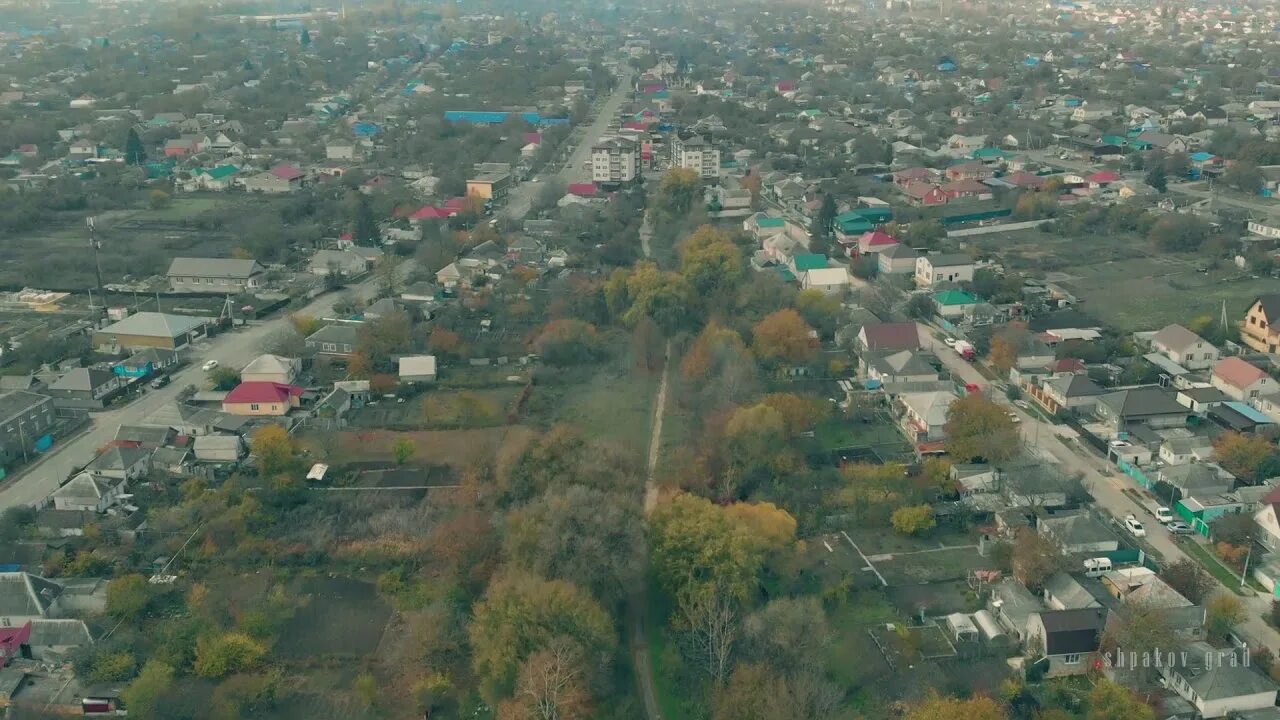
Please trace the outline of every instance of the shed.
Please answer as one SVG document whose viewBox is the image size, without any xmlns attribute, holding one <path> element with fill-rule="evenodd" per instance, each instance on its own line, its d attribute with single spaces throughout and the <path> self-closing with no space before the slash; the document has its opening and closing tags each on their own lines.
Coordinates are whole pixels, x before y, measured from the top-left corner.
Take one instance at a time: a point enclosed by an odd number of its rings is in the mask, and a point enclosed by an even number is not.
<svg viewBox="0 0 1280 720">
<path fill-rule="evenodd" d="M 989 641 L 994 641 L 1008 636 L 1006 634 L 988 610 L 983 609 L 978 611 L 973 614 L 973 621 L 980 629 L 984 638 Z"/>
<path fill-rule="evenodd" d="M 954 638 L 959 641 L 975 641 L 979 639 L 979 630 L 969 616 L 963 613 L 954 613 L 947 616 L 945 621 Z"/>
</svg>

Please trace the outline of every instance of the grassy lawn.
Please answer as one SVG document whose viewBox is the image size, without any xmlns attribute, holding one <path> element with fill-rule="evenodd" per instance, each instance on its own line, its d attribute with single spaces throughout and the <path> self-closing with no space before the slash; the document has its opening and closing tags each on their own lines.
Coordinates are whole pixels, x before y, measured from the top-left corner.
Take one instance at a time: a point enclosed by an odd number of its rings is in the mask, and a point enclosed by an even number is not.
<svg viewBox="0 0 1280 720">
<path fill-rule="evenodd" d="M 218 206 L 223 199 L 212 197 L 189 197 L 183 196 L 172 199 L 167 206 L 156 209 L 148 209 L 138 212 L 132 219 L 146 221 L 173 222 L 186 220 L 202 214 Z"/>
<path fill-rule="evenodd" d="M 646 637 L 648 641 L 654 689 L 660 712 L 664 720 L 680 720 L 685 717 L 684 708 L 687 699 L 683 697 L 674 683 L 667 681 L 674 671 L 664 666 L 669 654 L 675 648 L 670 648 L 665 628 L 668 609 L 659 590 L 651 584 L 648 595 L 649 608 L 646 623 Z"/>
<path fill-rule="evenodd" d="M 1214 577 L 1236 594 L 1243 594 L 1240 588 L 1240 579 L 1238 575 L 1226 567 L 1201 544 L 1193 540 L 1187 540 L 1179 543 L 1179 547 L 1188 555 L 1196 559 Z"/>
<path fill-rule="evenodd" d="M 556 421 L 576 425 L 589 436 L 613 442 L 641 453 L 647 453 L 652 419 L 653 405 L 659 381 L 658 376 L 635 373 L 616 374 L 609 369 L 602 369 L 585 384 L 575 386 L 567 394 L 556 415 Z M 674 400 L 668 393 L 668 404 Z"/>
<path fill-rule="evenodd" d="M 838 418 L 831 418 L 815 427 L 815 438 L 823 450 L 828 451 L 840 449 L 895 444 L 905 444 L 905 440 L 896 427 L 886 422 L 856 423 Z"/>
</svg>

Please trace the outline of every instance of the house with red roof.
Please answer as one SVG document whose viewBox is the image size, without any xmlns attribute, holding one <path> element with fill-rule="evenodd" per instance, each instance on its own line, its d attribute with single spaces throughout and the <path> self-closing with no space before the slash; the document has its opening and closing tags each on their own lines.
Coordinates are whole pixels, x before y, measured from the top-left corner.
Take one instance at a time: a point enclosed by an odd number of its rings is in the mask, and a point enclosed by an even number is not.
<svg viewBox="0 0 1280 720">
<path fill-rule="evenodd" d="M 991 188 L 975 179 L 967 178 L 943 184 L 940 189 L 949 201 L 960 199 L 990 199 L 992 195 Z"/>
<path fill-rule="evenodd" d="M 229 414 L 241 416 L 282 416 L 299 406 L 303 388 L 295 385 L 261 381 L 241 382 L 223 399 L 222 410 Z"/>
<path fill-rule="evenodd" d="M 1039 190 L 1043 188 L 1047 182 L 1046 178 L 1029 172 L 1019 171 L 998 179 L 1000 182 L 1016 189 L 1035 190 Z"/>
<path fill-rule="evenodd" d="M 910 183 L 903 188 L 903 192 L 912 204 L 923 206 L 931 206 L 945 204 L 948 200 L 947 196 L 937 185 L 927 182 L 918 181 Z"/>
<path fill-rule="evenodd" d="M 456 215 L 459 211 L 453 208 L 442 208 L 428 205 L 420 208 L 408 216 L 409 221 L 416 223 L 435 220 L 443 220 Z"/>
<path fill-rule="evenodd" d="M 601 195 L 599 187 L 593 183 L 572 183 L 568 185 L 568 193 L 577 197 L 590 198 L 598 197 Z"/>
<path fill-rule="evenodd" d="M 936 171 L 930 168 L 918 167 L 901 170 L 893 173 L 892 177 L 894 184 L 903 189 L 912 182 L 927 182 L 931 183 L 937 180 L 938 176 Z"/>
<path fill-rule="evenodd" d="M 1232 356 L 1221 360 L 1215 365 L 1210 378 L 1211 384 L 1237 401 L 1248 401 L 1263 395 L 1280 392 L 1280 384 L 1265 371 L 1239 357 Z"/>
<path fill-rule="evenodd" d="M 1117 172 L 1113 170 L 1101 170 L 1086 177 L 1085 181 L 1090 189 L 1099 189 L 1104 188 L 1111 184 L 1122 180 L 1122 176 Z"/>
<path fill-rule="evenodd" d="M 859 237 L 857 251 L 859 255 L 865 255 L 873 253 L 877 253 L 890 247 L 898 246 L 899 242 L 896 238 L 889 234 L 880 230 L 865 233 Z"/>
<path fill-rule="evenodd" d="M 982 162 L 973 161 L 950 166 L 944 172 L 946 179 L 953 182 L 964 180 L 975 180 L 979 181 L 994 177 L 995 171 Z"/>
<path fill-rule="evenodd" d="M 786 93 L 795 92 L 797 85 L 796 81 L 792 80 L 787 80 L 783 81 L 778 81 L 775 86 L 776 91 L 779 93 Z"/>
</svg>

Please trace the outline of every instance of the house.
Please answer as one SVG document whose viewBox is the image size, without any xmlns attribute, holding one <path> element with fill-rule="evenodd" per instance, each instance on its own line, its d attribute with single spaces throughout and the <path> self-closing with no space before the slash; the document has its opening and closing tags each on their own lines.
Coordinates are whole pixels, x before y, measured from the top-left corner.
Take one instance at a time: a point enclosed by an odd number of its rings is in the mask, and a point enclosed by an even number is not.
<svg viewBox="0 0 1280 720">
<path fill-rule="evenodd" d="M 1110 614 L 1106 607 L 1087 607 L 1074 609 L 1054 610 L 1032 613 L 1027 620 L 1027 642 L 1032 653 L 1045 659 L 1047 663 L 1045 677 L 1056 677 L 1086 673 L 1094 666 L 1089 659 L 1098 651 Z"/>
<path fill-rule="evenodd" d="M 118 502 L 125 489 L 126 481 L 99 476 L 87 471 L 82 471 L 51 494 L 54 508 L 61 511 L 80 511 L 101 513 Z"/>
<path fill-rule="evenodd" d="M 478 197 L 488 201 L 500 200 L 506 196 L 510 189 L 512 182 L 510 174 L 501 172 L 490 172 L 481 174 L 466 181 L 466 196 L 471 197 Z"/>
<path fill-rule="evenodd" d="M 921 346 L 917 324 L 911 322 L 903 323 L 869 323 L 863 326 L 857 335 L 856 346 L 859 351 L 880 350 L 896 351 L 901 350 L 919 350 Z"/>
<path fill-rule="evenodd" d="M 76 368 L 64 374 L 46 388 L 45 393 L 53 398 L 55 407 L 67 408 L 101 409 L 124 391 L 127 386 L 127 381 L 113 372 L 96 368 Z"/>
<path fill-rule="evenodd" d="M 1242 342 L 1256 351 L 1270 353 L 1280 353 L 1280 293 L 1259 296 L 1253 301 L 1246 313 L 1245 321 L 1240 326 Z"/>
<path fill-rule="evenodd" d="M 370 259 L 352 250 L 343 250 L 323 249 L 316 252 L 309 261 L 309 269 L 312 274 L 323 277 L 333 275 L 344 277 L 350 277 L 364 274 L 370 268 Z"/>
<path fill-rule="evenodd" d="M 297 167 L 288 165 L 278 165 L 270 170 L 256 174 L 244 180 L 243 185 L 247 191 L 271 194 L 280 194 L 293 192 L 301 189 L 304 185 L 305 173 Z"/>
<path fill-rule="evenodd" d="M 1039 517 L 1036 528 L 1038 532 L 1055 543 L 1066 554 L 1082 554 L 1093 555 L 1115 551 L 1121 547 L 1117 534 L 1087 511 L 1071 512 Z"/>
<path fill-rule="evenodd" d="M 206 462 L 237 462 L 246 455 L 245 444 L 239 435 L 201 435 L 193 439 L 193 453 L 197 461 Z"/>
<path fill-rule="evenodd" d="M 918 257 L 916 261 L 915 276 L 915 282 L 918 287 L 928 288 L 942 282 L 957 283 L 972 282 L 975 268 L 973 261 L 967 255 L 955 253 L 945 254 L 927 255 Z"/>
<path fill-rule="evenodd" d="M 150 469 L 151 449 L 116 445 L 108 448 L 98 455 L 85 467 L 85 471 L 104 478 L 126 481 L 137 479 L 147 474 Z"/>
<path fill-rule="evenodd" d="M 1045 378 L 1036 378 L 1026 379 L 1023 386 L 1029 396 L 1049 413 L 1054 415 L 1063 411 L 1078 411 L 1091 408 L 1096 404 L 1098 397 L 1108 392 L 1084 374 L 1071 373 Z"/>
<path fill-rule="evenodd" d="M 1239 357 L 1232 356 L 1221 360 L 1215 365 L 1210 378 L 1211 384 L 1235 400 L 1248 401 L 1258 397 L 1280 391 L 1280 384 L 1263 370 Z"/>
<path fill-rule="evenodd" d="M 869 379 L 876 380 L 882 384 L 895 383 L 936 381 L 939 377 L 939 370 L 933 365 L 938 361 L 933 355 L 910 350 L 865 351 L 859 358 L 859 371 Z"/>
<path fill-rule="evenodd" d="M 864 233 L 857 239 L 857 255 L 862 256 L 882 252 L 890 248 L 899 246 L 900 244 L 896 238 L 889 234 L 879 230 Z"/>
<path fill-rule="evenodd" d="M 244 416 L 282 416 L 299 406 L 303 388 L 298 386 L 280 383 L 255 381 L 241 383 L 231 390 L 222 401 L 222 411 L 230 414 Z"/>
<path fill-rule="evenodd" d="M 22 390 L 0 393 L 0 464 L 6 467 L 19 458 L 28 458 L 36 449 L 38 444 L 43 444 L 54 424 L 54 400 L 49 396 Z"/>
<path fill-rule="evenodd" d="M 921 206 L 931 206 L 945 204 L 947 200 L 947 196 L 939 186 L 931 183 L 923 182 L 912 182 L 902 188 L 903 193 L 911 204 Z"/>
<path fill-rule="evenodd" d="M 1205 609 L 1189 601 L 1158 576 L 1154 570 L 1143 566 L 1134 566 L 1109 571 L 1102 576 L 1101 581 L 1108 594 L 1122 601 L 1125 606 L 1138 606 L 1161 611 L 1169 629 L 1183 637 L 1197 638 L 1202 635 L 1205 621 Z"/>
<path fill-rule="evenodd" d="M 263 354 L 251 361 L 241 369 L 240 376 L 242 382 L 264 382 L 284 384 L 290 384 L 296 379 L 301 369 L 301 361 L 296 358 L 291 358 L 270 354 Z"/>
<path fill-rule="evenodd" d="M 1158 459 L 1166 465 L 1171 466 L 1205 462 L 1213 457 L 1213 449 L 1211 440 L 1208 436 L 1194 434 L 1189 431 L 1178 429 L 1174 429 L 1162 433 L 1165 438 L 1161 444 L 1157 455 Z M 1170 433 L 1181 433 L 1170 437 Z"/>
<path fill-rule="evenodd" d="M 398 369 L 399 380 L 402 382 L 429 383 L 435 382 L 437 375 L 437 361 L 435 356 L 429 355 L 421 355 L 417 356 L 407 356 L 400 358 Z"/>
<path fill-rule="evenodd" d="M 1186 658 L 1185 662 L 1167 664 L 1159 669 L 1165 680 L 1165 685 L 1194 706 L 1199 718 L 1251 717 L 1248 712 L 1254 710 L 1274 709 L 1277 698 L 1277 684 L 1262 674 L 1249 663 L 1248 649 L 1234 646 L 1227 648 L 1214 648 L 1202 641 L 1190 645 L 1180 656 Z"/>
<path fill-rule="evenodd" d="M 956 164 L 945 169 L 944 175 L 947 180 L 953 183 L 966 180 L 980 181 L 988 179 L 996 175 L 994 170 L 981 162 L 974 161 Z"/>
<path fill-rule="evenodd" d="M 181 158 L 198 153 L 201 149 L 200 142 L 202 138 L 188 135 L 166 141 L 163 148 L 165 158 Z"/>
<path fill-rule="evenodd" d="M 1124 431 L 1131 425 L 1143 424 L 1153 428 L 1184 427 L 1190 414 L 1189 410 L 1177 401 L 1174 394 L 1162 388 L 1151 386 L 1143 386 L 1113 391 L 1098 397 L 1093 410 L 1100 421 L 1114 432 Z"/>
<path fill-rule="evenodd" d="M 230 189 L 235 183 L 240 171 L 236 165 L 222 165 L 211 168 L 195 170 L 190 179 L 182 183 L 182 189 L 189 191 L 205 190 L 210 191 L 225 191 Z"/>
<path fill-rule="evenodd" d="M 961 199 L 968 199 L 987 200 L 993 197 L 992 189 L 987 185 L 975 179 L 963 179 L 942 184 L 939 189 L 945 196 L 948 202 Z"/>
<path fill-rule="evenodd" d="M 1206 369 L 1218 361 L 1220 354 L 1216 347 L 1195 333 L 1178 324 L 1171 324 L 1157 332 L 1152 338 L 1151 342 L 1154 349 L 1176 363 L 1190 370 Z"/>
<path fill-rule="evenodd" d="M 1055 610 L 1063 610 L 1087 608 L 1102 608 L 1100 600 L 1074 577 L 1065 572 L 1060 571 L 1049 577 L 1045 582 L 1043 588 L 1043 596 L 1045 604 L 1048 608 Z"/>
<path fill-rule="evenodd" d="M 330 142 L 325 145 L 326 159 L 330 160 L 349 161 L 354 161 L 358 159 L 357 151 L 354 143 L 348 142 Z"/>
<path fill-rule="evenodd" d="M 899 426 L 912 444 L 932 443 L 946 439 L 945 427 L 949 410 L 956 397 L 953 393 L 945 391 L 933 391 L 917 393 L 903 393 L 898 399 L 900 406 Z"/>
<path fill-rule="evenodd" d="M 359 344 L 359 334 L 356 327 L 348 324 L 332 324 L 321 328 L 305 339 L 304 344 L 307 349 L 319 355 L 343 358 L 348 358 L 354 355 Z"/>
<path fill-rule="evenodd" d="M 914 273 L 918 256 L 915 250 L 904 244 L 899 244 L 887 247 L 877 252 L 877 267 L 878 273 L 883 275 L 890 274 Z"/>
<path fill-rule="evenodd" d="M 1140 149 L 1149 149 L 1160 150 L 1168 154 L 1186 153 L 1190 147 L 1188 141 L 1185 137 L 1150 131 L 1145 131 L 1140 133 L 1132 144 Z"/>
<path fill-rule="evenodd" d="M 25 572 L 0 572 L 0 627 L 20 627 L 30 622 L 48 617 L 56 607 L 59 598 L 64 590 L 62 585 Z"/>
<path fill-rule="evenodd" d="M 178 364 L 179 360 L 178 354 L 173 351 L 154 348 L 146 348 L 113 365 L 112 371 L 125 378 L 146 378 L 156 374 L 163 373 Z"/>
<path fill-rule="evenodd" d="M 1234 482 L 1234 477 L 1213 463 L 1189 463 L 1182 465 L 1167 466 L 1159 469 L 1156 476 L 1157 480 L 1178 489 L 1183 497 L 1206 497 L 1223 494 L 1230 490 Z"/>
<path fill-rule="evenodd" d="M 803 272 L 800 276 L 801 285 L 802 289 L 814 289 L 829 295 L 841 293 L 851 284 L 851 278 L 847 269 L 843 266 L 835 267 L 814 268 Z"/>
<path fill-rule="evenodd" d="M 1261 532 L 1254 534 L 1254 538 L 1268 549 L 1273 552 L 1280 548 L 1280 487 L 1279 485 L 1262 498 L 1260 507 L 1253 515 L 1255 523 Z"/>
<path fill-rule="evenodd" d="M 261 287 L 265 274 L 265 269 L 253 259 L 203 258 L 179 257 L 174 258 L 166 274 L 171 290 L 175 292 L 185 292 L 227 294 L 248 292 Z"/>
<path fill-rule="evenodd" d="M 94 332 L 93 347 L 116 347 L 134 350 L 153 348 L 176 350 L 185 347 L 194 340 L 204 336 L 209 320 L 205 318 L 175 315 L 153 312 L 139 312 Z"/>
<path fill-rule="evenodd" d="M 992 591 L 987 610 L 1020 644 L 1029 639 L 1028 624 L 1032 615 L 1043 611 L 1042 606 L 1034 595 L 1019 581 L 1006 577 L 992 587 Z"/>
</svg>

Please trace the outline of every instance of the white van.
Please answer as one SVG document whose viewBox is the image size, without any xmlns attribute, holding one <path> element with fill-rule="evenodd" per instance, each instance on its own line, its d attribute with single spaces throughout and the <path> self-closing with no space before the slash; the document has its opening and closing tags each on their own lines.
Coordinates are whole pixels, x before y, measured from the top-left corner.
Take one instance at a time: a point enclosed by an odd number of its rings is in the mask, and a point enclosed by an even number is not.
<svg viewBox="0 0 1280 720">
<path fill-rule="evenodd" d="M 1154 517 L 1162 524 L 1172 523 L 1175 518 L 1169 507 L 1161 506 L 1154 511 Z"/>
<path fill-rule="evenodd" d="M 1083 564 L 1084 570 L 1086 576 L 1096 578 L 1111 570 L 1113 566 L 1110 558 L 1101 557 L 1086 559 Z"/>
</svg>

